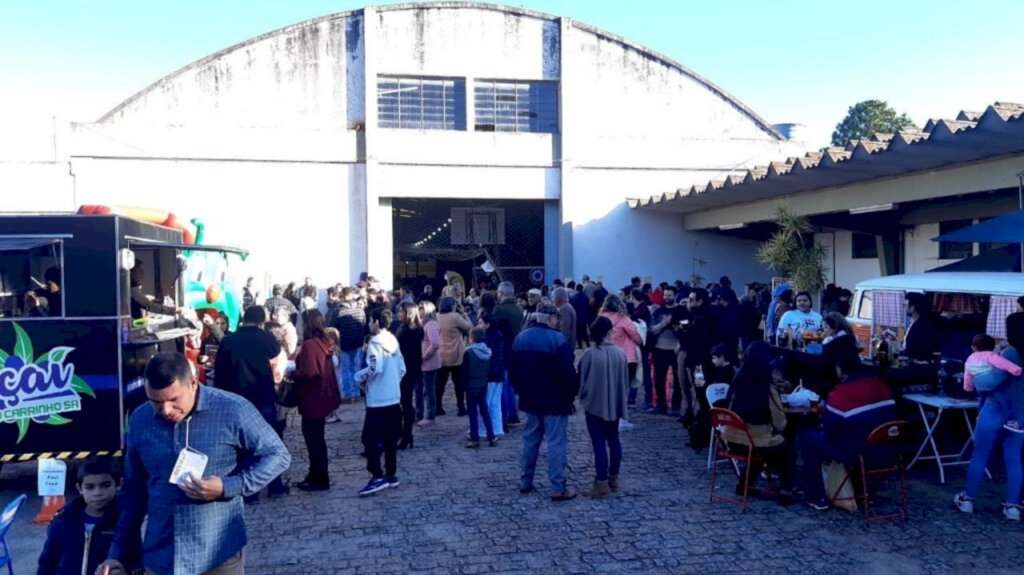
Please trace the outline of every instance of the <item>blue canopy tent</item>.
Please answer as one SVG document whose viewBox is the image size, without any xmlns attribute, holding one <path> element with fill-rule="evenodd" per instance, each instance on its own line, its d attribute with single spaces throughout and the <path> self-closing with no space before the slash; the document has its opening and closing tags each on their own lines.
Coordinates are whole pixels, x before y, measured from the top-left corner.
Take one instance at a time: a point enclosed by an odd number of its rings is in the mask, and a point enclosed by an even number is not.
<svg viewBox="0 0 1024 575">
<path fill-rule="evenodd" d="M 985 243 L 1006 244 L 1006 246 L 987 253 L 972 257 L 931 271 L 1022 271 L 1022 256 L 1020 247 L 1024 242 L 1024 210 L 1007 214 L 933 238 L 933 241 L 965 243 Z"/>
</svg>

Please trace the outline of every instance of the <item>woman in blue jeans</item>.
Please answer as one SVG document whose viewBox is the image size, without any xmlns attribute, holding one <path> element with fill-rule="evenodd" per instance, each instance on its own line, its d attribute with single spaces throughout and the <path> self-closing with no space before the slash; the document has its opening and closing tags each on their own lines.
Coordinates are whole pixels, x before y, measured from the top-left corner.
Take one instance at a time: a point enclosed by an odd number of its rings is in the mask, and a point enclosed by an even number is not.
<svg viewBox="0 0 1024 575">
<path fill-rule="evenodd" d="M 595 479 L 594 488 L 582 491 L 584 496 L 594 497 L 607 495 L 618 489 L 622 449 L 618 434 L 619 422 L 626 414 L 629 389 L 627 359 L 625 353 L 611 341 L 612 322 L 606 317 L 599 317 L 590 328 L 590 333 L 595 343 L 594 347 L 587 349 L 582 356 L 579 369 L 580 385 L 579 400 L 585 412 L 587 429 L 592 442 L 595 456 Z"/>
<path fill-rule="evenodd" d="M 965 490 L 955 496 L 954 503 L 961 512 L 971 513 L 992 451 L 996 443 L 1001 443 L 1007 478 L 1005 497 L 1002 507 L 1003 516 L 1012 521 L 1020 521 L 1020 497 L 1024 476 L 1021 454 L 1024 443 L 1024 434 L 1016 433 L 1004 429 L 1003 425 L 1012 415 L 1011 395 L 1019 397 L 1024 386 L 1024 375 L 1010 378 L 1000 387 L 982 398 L 983 403 L 976 423 L 974 452 L 969 466 Z M 1003 357 L 1018 365 L 1022 365 L 1020 350 L 1024 348 L 1024 323 L 1019 312 L 1007 318 L 1007 339 L 1011 346 L 1002 353 Z"/>
</svg>

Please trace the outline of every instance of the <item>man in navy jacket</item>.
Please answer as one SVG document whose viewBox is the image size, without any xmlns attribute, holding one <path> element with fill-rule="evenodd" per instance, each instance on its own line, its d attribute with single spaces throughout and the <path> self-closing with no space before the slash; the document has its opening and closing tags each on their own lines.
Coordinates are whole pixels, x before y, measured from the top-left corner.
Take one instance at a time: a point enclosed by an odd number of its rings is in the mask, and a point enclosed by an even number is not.
<svg viewBox="0 0 1024 575">
<path fill-rule="evenodd" d="M 826 494 L 820 466 L 827 461 L 836 461 L 849 467 L 855 464 L 870 433 L 880 425 L 898 419 L 894 400 L 886 383 L 876 376 L 865 372 L 856 349 L 850 348 L 836 358 L 837 373 L 841 381 L 828 396 L 822 431 L 805 433 L 801 438 L 805 477 L 805 487 L 809 504 L 817 510 L 826 510 L 829 506 L 829 499 L 835 494 Z M 887 450 L 877 449 L 868 454 L 873 459 L 867 462 L 869 466 L 884 464 L 880 460 L 896 456 Z"/>
<path fill-rule="evenodd" d="M 519 408 L 529 415 L 524 431 L 520 493 L 526 494 L 534 491 L 533 480 L 541 439 L 547 442 L 548 472 L 552 501 L 566 501 L 575 497 L 576 493 L 567 487 L 567 430 L 568 416 L 574 411 L 574 403 L 579 387 L 574 361 L 573 346 L 559 330 L 560 316 L 558 308 L 552 303 L 544 302 L 539 305 L 535 315 L 536 323 L 526 329 L 515 339 L 508 362 L 510 381 L 519 398 Z"/>
</svg>

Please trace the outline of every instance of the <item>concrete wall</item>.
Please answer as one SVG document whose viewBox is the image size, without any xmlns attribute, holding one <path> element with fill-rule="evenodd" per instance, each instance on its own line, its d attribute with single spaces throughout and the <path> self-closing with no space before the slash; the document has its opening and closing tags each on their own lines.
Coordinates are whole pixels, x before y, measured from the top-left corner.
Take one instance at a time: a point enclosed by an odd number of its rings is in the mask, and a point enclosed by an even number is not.
<svg viewBox="0 0 1024 575">
<path fill-rule="evenodd" d="M 80 158 L 75 163 L 78 180 L 78 201 L 83 204 L 138 205 L 174 212 L 185 220 L 198 217 L 206 224 L 207 244 L 245 247 L 252 254 L 247 263 L 247 272 L 268 282 L 298 280 L 309 274 L 321 285 L 358 276 L 359 269 L 353 269 L 352 251 L 358 251 L 347 231 L 352 195 L 358 195 L 359 178 L 354 165 L 244 162 L 145 160 L 106 160 Z"/>
<path fill-rule="evenodd" d="M 880 276 L 881 270 L 878 258 L 866 259 L 854 259 L 852 255 L 853 233 L 846 231 L 839 231 L 832 233 L 815 234 L 814 240 L 827 248 L 827 265 L 829 269 L 829 281 L 837 285 L 851 289 L 859 282 Z"/>
</svg>

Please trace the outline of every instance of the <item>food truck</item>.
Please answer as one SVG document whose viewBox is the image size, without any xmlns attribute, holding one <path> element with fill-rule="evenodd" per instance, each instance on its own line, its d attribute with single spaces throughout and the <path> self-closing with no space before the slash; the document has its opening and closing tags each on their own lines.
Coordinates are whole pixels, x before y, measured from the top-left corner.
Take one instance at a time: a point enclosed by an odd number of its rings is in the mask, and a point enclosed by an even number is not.
<svg viewBox="0 0 1024 575">
<path fill-rule="evenodd" d="M 179 351 L 195 360 L 203 325 L 191 308 L 175 314 L 175 307 L 185 305 L 187 285 L 218 298 L 222 290 L 200 285 L 202 273 L 188 276 L 189 254 L 245 257 L 244 251 L 225 247 L 197 245 L 187 242 L 181 229 L 110 213 L 90 215 L 76 214 L 0 215 L 0 463 L 29 461 L 38 458 L 83 459 L 91 455 L 117 455 L 123 448 L 128 413 L 144 401 L 143 378 L 146 362 L 158 352 Z M 141 300 L 162 302 L 161 313 L 147 312 Z M 219 301 L 206 302 L 209 308 L 224 307 Z"/>
</svg>

